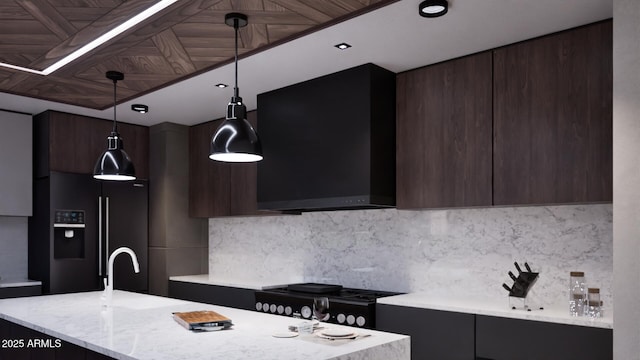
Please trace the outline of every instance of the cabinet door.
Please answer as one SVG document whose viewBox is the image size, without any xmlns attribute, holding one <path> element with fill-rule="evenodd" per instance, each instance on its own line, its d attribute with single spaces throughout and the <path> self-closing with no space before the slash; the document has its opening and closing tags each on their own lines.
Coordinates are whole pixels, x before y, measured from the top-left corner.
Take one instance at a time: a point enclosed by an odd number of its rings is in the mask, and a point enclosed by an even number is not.
<svg viewBox="0 0 640 360">
<path fill-rule="evenodd" d="M 257 204 L 257 163 L 225 163 L 212 160 L 208 158 L 210 147 L 211 138 L 219 126 L 224 120 L 220 119 L 190 127 L 189 174 L 189 213 L 191 217 L 202 217 L 206 218 L 213 217 L 243 215 L 258 215 Z M 255 128 L 258 114 L 254 111 L 247 114 L 248 119 Z"/>
<path fill-rule="evenodd" d="M 465 360 L 473 359 L 475 355 L 474 330 L 475 315 L 469 314 L 381 304 L 376 304 L 376 330 L 398 333 L 411 336 L 411 359 Z"/>
<path fill-rule="evenodd" d="M 78 115 L 50 111 L 48 115 L 49 129 L 49 170 L 62 172 L 88 174 L 92 174 L 97 160 L 107 146 L 107 137 L 110 133 L 112 126 L 110 122 L 102 120 L 92 121 L 88 118 Z"/>
<path fill-rule="evenodd" d="M 607 21 L 504 47 L 494 52 L 494 205 L 503 205 L 612 201 L 612 22 Z"/>
<path fill-rule="evenodd" d="M 230 215 L 253 215 L 258 213 L 257 204 L 257 163 L 236 163 L 234 164 L 228 164 L 230 175 Z M 247 119 L 258 132 L 257 125 L 257 111 L 252 111 L 247 114 Z"/>
<path fill-rule="evenodd" d="M 11 216 L 31 216 L 33 211 L 32 204 L 32 119 L 29 115 L 0 111 L 0 133 L 3 137 L 0 143 L 0 167 L 2 174 L 0 178 L 0 216 L 6 215 Z"/>
<path fill-rule="evenodd" d="M 132 160 L 135 167 L 137 179 L 144 180 L 149 180 L 149 127 L 125 123 L 118 123 L 118 131 L 123 139 L 123 145 L 125 150 Z M 106 148 L 107 144 L 107 137 L 109 133 L 102 134 L 103 142 L 101 149 L 103 152 Z"/>
<path fill-rule="evenodd" d="M 189 216 L 205 218 L 229 215 L 230 201 L 230 190 L 229 186 L 230 176 L 229 168 L 227 164 L 211 160 L 208 156 L 210 148 L 211 137 L 223 120 L 217 120 L 193 126 L 189 130 Z"/>
<path fill-rule="evenodd" d="M 476 315 L 476 356 L 483 359 L 502 360 L 565 360 L 569 359 L 592 360 L 602 360 L 613 359 L 613 330 L 607 329 L 560 324 L 545 322 Z"/>
<path fill-rule="evenodd" d="M 491 176 L 491 134 L 492 118 L 491 105 L 492 68 L 491 52 L 486 52 L 402 73 L 397 76 L 397 208 L 402 209 L 475 206 L 490 206 L 492 201 Z"/>
<path fill-rule="evenodd" d="M 63 172 L 87 174 L 92 174 L 97 160 L 107 148 L 107 138 L 111 133 L 113 125 L 112 121 L 53 111 L 49 111 L 43 116 L 38 114 L 39 122 L 48 121 L 49 137 L 41 137 L 39 141 L 48 141 L 49 170 Z M 131 158 L 135 166 L 136 176 L 140 179 L 148 179 L 149 170 L 149 132 L 148 127 L 122 123 L 118 123 L 118 131 L 123 138 L 124 148 Z"/>
</svg>

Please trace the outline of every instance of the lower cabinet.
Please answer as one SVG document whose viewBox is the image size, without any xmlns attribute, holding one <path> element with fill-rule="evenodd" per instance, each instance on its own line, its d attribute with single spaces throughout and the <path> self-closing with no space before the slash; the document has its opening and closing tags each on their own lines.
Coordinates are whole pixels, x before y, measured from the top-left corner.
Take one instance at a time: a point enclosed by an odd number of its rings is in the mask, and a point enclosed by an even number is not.
<svg viewBox="0 0 640 360">
<path fill-rule="evenodd" d="M 255 310 L 255 291 L 250 289 L 222 286 L 174 281 L 169 280 L 168 293 L 169 297 L 185 300 L 224 306 L 229 307 L 247 310 Z"/>
<path fill-rule="evenodd" d="M 602 360 L 613 359 L 613 331 L 608 329 L 561 324 L 477 315 L 476 320 L 476 359 L 507 360 L 569 360 L 573 359 L 586 360 Z"/>
<path fill-rule="evenodd" d="M 452 359 L 479 360 L 604 360 L 613 359 L 613 330 L 601 328 L 551 323 L 547 322 L 471 314 L 383 304 L 376 304 L 376 329 L 411 336 L 411 358 L 417 360 L 429 359 L 446 360 Z"/>
<path fill-rule="evenodd" d="M 475 318 L 474 314 L 459 313 L 418 308 L 389 305 L 376 304 L 376 330 L 405 334 L 411 336 L 411 359 L 472 360 L 475 356 L 474 332 Z"/>
<path fill-rule="evenodd" d="M 27 359 L 50 360 L 104 360 L 113 358 L 39 332 L 0 318 L 0 360 L 14 360 Z"/>
<path fill-rule="evenodd" d="M 0 287 L 0 299 L 20 297 L 33 296 L 42 295 L 41 285 L 30 285 L 28 286 L 6 287 Z"/>
</svg>

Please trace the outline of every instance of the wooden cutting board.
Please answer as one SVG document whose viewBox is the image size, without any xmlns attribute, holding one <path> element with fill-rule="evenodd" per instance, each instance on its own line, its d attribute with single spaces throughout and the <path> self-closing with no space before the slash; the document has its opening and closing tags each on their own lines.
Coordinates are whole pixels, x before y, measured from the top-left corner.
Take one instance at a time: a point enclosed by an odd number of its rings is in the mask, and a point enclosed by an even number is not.
<svg viewBox="0 0 640 360">
<path fill-rule="evenodd" d="M 228 327 L 232 325 L 231 319 L 228 318 L 214 311 L 202 311 L 180 312 L 173 313 L 174 319 L 184 327 L 190 330 L 195 327 L 204 325 L 211 326 L 219 326 Z"/>
</svg>

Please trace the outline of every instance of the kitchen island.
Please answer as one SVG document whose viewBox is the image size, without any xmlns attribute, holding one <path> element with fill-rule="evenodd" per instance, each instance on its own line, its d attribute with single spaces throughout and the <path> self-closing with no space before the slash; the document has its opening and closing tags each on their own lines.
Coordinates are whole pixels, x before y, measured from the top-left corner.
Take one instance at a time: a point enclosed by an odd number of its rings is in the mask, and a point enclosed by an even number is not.
<svg viewBox="0 0 640 360">
<path fill-rule="evenodd" d="M 280 316 L 123 291 L 114 291 L 112 305 L 107 311 L 99 305 L 101 292 L 91 292 L 9 299 L 0 300 L 0 318 L 64 341 L 116 359 L 277 359 L 410 359 L 410 340 L 407 336 L 362 329 L 354 329 L 360 335 L 370 335 L 350 340 L 329 340 L 310 334 L 289 338 L 277 338 L 272 335 L 286 332 L 288 325 L 295 324 L 297 320 Z M 195 333 L 187 330 L 173 320 L 171 313 L 211 309 L 232 319 L 234 326 L 228 330 Z M 330 323 L 331 328 L 344 328 Z"/>
</svg>

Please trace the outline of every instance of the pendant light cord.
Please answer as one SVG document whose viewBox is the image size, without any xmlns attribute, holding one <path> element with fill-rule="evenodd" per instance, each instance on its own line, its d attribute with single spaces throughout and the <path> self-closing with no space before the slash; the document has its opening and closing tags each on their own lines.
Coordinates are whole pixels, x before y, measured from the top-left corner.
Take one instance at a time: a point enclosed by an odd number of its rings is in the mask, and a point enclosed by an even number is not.
<svg viewBox="0 0 640 360">
<path fill-rule="evenodd" d="M 238 19 L 234 19 L 235 39 L 235 59 L 234 57 L 235 65 L 235 78 L 234 97 L 235 101 L 241 101 L 237 99 L 239 99 L 238 78 L 238 35 L 239 21 Z"/>
<path fill-rule="evenodd" d="M 114 111 L 113 123 L 113 127 L 112 131 L 113 133 L 117 133 L 116 113 L 116 104 L 117 100 L 116 95 L 116 86 L 117 80 L 114 79 L 113 81 L 114 87 L 114 106 L 113 113 Z"/>
</svg>

